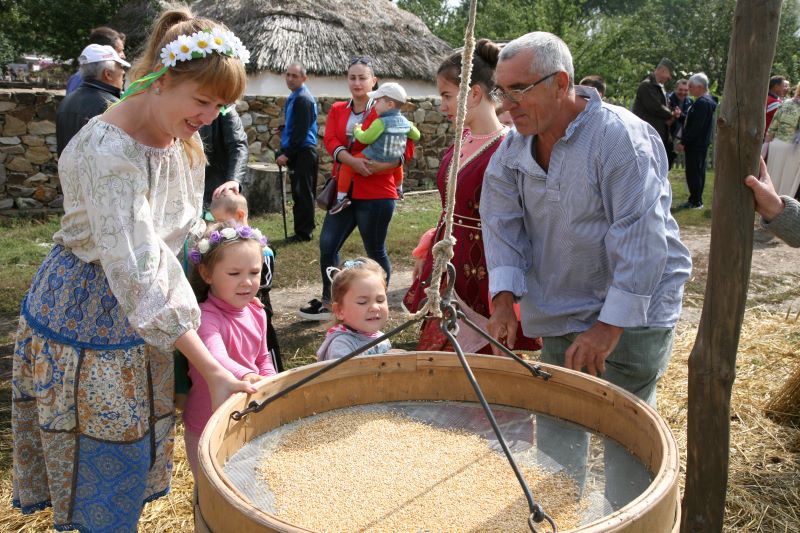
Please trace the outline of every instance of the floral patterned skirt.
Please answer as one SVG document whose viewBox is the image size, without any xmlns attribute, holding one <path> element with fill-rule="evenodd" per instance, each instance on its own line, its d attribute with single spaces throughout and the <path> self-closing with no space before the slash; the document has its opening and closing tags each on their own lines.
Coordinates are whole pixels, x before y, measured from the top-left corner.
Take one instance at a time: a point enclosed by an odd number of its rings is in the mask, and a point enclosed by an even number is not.
<svg viewBox="0 0 800 533">
<path fill-rule="evenodd" d="M 23 303 L 13 359 L 12 401 L 13 461 L 13 504 L 27 514 L 52 504 L 55 529 L 62 530 L 134 532 L 144 503 L 168 493 L 172 467 L 174 432 L 172 355 L 145 344 L 130 326 L 99 265 L 85 263 L 61 246 L 55 246 L 40 268 Z"/>
</svg>

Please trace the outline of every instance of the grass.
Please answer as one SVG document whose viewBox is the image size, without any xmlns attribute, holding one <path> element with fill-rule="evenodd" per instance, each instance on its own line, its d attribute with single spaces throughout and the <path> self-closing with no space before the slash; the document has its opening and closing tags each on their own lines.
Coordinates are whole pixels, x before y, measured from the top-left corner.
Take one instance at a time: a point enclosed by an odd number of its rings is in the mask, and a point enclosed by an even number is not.
<svg viewBox="0 0 800 533">
<path fill-rule="evenodd" d="M 0 278 L 0 317 L 13 317 L 18 314 L 21 297 L 28 288 L 31 280 L 42 261 L 49 251 L 53 234 L 59 229 L 59 218 L 55 216 L 43 218 L 0 218 L 0 264 L 3 274 Z"/>
<path fill-rule="evenodd" d="M 706 180 L 703 195 L 703 201 L 704 207 L 701 209 L 673 209 L 672 213 L 681 228 L 690 227 L 710 226 L 711 214 L 712 195 L 714 186 L 715 176 L 714 171 L 708 171 L 706 175 Z M 685 202 L 689 197 L 689 193 L 686 181 L 684 169 L 672 169 L 669 173 L 669 179 L 672 189 L 672 203 L 674 207 Z"/>
<path fill-rule="evenodd" d="M 275 278 L 274 287 L 279 288 L 291 287 L 301 283 L 310 283 L 319 282 L 320 277 L 319 264 L 319 240 L 285 246 L 282 219 L 281 214 L 269 214 L 252 218 L 249 222 L 263 231 L 270 239 L 276 255 L 276 269 L 278 273 Z M 410 268 L 414 265 L 410 252 L 417 245 L 420 235 L 427 229 L 434 226 L 438 219 L 441 207 L 439 194 L 409 194 L 404 201 L 400 202 L 390 225 L 387 240 L 387 249 L 394 267 L 398 269 Z M 340 256 L 345 258 L 365 255 L 357 228 L 342 248 Z M 292 235 L 292 223 L 291 210 L 287 207 L 287 218 L 288 234 Z M 317 233 L 321 229 L 324 213 L 318 210 L 316 214 L 317 224 Z"/>
</svg>

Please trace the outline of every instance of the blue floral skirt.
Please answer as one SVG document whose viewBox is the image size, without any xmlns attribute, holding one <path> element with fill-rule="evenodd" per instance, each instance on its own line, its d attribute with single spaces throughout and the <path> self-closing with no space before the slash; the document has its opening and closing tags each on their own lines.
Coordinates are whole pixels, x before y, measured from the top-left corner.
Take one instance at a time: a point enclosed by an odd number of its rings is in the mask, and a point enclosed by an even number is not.
<svg viewBox="0 0 800 533">
<path fill-rule="evenodd" d="M 144 503 L 168 493 L 171 474 L 174 432 L 172 355 L 145 344 L 129 324 L 99 265 L 86 263 L 58 244 L 43 262 L 23 302 L 14 355 L 12 389 L 13 473 L 13 502 L 24 514 L 52 505 L 55 529 L 62 530 L 77 529 L 84 532 L 134 532 Z"/>
</svg>

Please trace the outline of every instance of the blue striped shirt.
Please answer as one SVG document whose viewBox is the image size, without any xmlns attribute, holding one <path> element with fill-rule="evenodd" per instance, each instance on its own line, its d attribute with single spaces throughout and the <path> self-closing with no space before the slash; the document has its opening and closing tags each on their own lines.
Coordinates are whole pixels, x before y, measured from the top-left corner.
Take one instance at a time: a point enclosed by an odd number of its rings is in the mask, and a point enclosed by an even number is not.
<svg viewBox="0 0 800 533">
<path fill-rule="evenodd" d="M 670 213 L 671 197 L 666 153 L 658 132 L 624 108 L 603 103 L 596 92 L 576 85 L 576 94 L 589 100 L 584 110 L 573 120 L 553 148 L 547 173 L 538 165 L 532 154 L 533 137 L 511 131 L 493 156 L 485 174 L 480 205 L 491 295 L 508 290 L 520 299 L 522 328 L 527 336 L 555 336 L 588 330 L 597 320 L 620 327 L 673 327 L 679 317 L 684 284 L 692 271 L 689 250 L 680 242 L 678 225 Z"/>
</svg>

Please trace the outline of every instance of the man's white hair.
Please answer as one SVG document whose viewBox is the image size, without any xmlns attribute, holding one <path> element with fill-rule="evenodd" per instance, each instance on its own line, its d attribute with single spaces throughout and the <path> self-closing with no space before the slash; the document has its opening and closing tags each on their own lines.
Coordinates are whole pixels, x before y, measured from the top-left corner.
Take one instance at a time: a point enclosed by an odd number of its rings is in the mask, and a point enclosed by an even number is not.
<svg viewBox="0 0 800 533">
<path fill-rule="evenodd" d="M 709 86 L 709 80 L 707 76 L 702 71 L 693 75 L 689 78 L 689 84 L 701 85 L 707 90 Z"/>
<path fill-rule="evenodd" d="M 101 61 L 83 64 L 79 68 L 81 75 L 84 80 L 95 80 L 102 81 L 102 75 L 105 70 L 114 71 L 115 67 L 115 62 L 112 60 L 108 60 L 104 61 Z"/>
<path fill-rule="evenodd" d="M 566 44 L 557 36 L 548 32 L 531 32 L 510 42 L 503 47 L 499 56 L 499 61 L 510 59 L 519 53 L 528 50 L 533 51 L 533 58 L 531 63 L 530 72 L 545 76 L 554 72 L 565 71 L 569 76 L 569 85 L 568 89 L 572 89 L 574 82 L 574 70 L 572 56 Z M 544 82 L 549 85 L 553 83 L 552 78 Z"/>
</svg>

